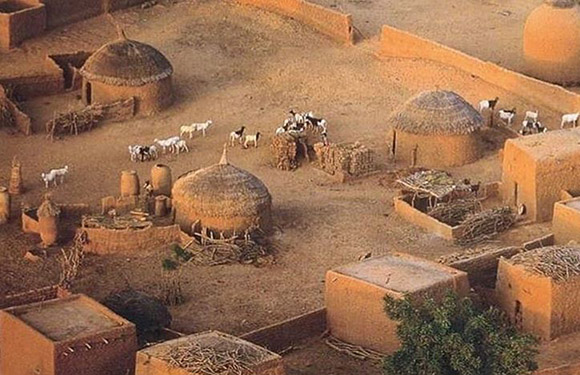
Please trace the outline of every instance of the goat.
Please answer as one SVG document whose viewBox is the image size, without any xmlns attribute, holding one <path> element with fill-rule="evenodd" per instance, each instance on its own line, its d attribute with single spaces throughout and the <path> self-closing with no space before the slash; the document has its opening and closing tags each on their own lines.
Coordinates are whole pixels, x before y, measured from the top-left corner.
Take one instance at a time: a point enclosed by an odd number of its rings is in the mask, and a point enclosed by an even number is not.
<svg viewBox="0 0 580 375">
<path fill-rule="evenodd" d="M 65 176 L 68 172 L 68 170 L 69 170 L 68 165 L 62 168 L 58 169 L 54 169 L 49 172 L 50 174 L 54 174 L 55 178 L 58 177 L 60 177 L 60 182 L 61 184 L 64 183 Z"/>
<path fill-rule="evenodd" d="M 319 126 L 325 128 L 327 123 L 325 119 L 320 118 L 316 118 L 314 117 L 312 112 L 310 112 L 305 115 L 305 120 L 306 124 L 308 124 L 314 127 L 318 127 Z"/>
<path fill-rule="evenodd" d="M 178 136 L 175 136 L 170 138 L 162 140 L 156 139 L 154 139 L 154 143 L 155 142 L 161 146 L 162 148 L 163 153 L 165 153 L 167 148 L 169 148 L 169 150 L 173 152 L 176 143 L 180 141 L 182 139 Z"/>
<path fill-rule="evenodd" d="M 290 110 L 289 113 L 291 117 L 290 118 L 291 120 L 297 124 L 304 124 L 304 115 L 299 113 L 297 113 L 293 110 Z"/>
<path fill-rule="evenodd" d="M 532 120 L 533 122 L 537 122 L 538 120 L 539 115 L 538 110 L 534 111 L 527 111 L 526 110 L 524 122 L 526 120 Z"/>
<path fill-rule="evenodd" d="M 214 123 L 210 120 L 209 120 L 203 123 L 194 123 L 190 125 L 182 126 L 181 125 L 180 132 L 180 136 L 183 136 L 186 132 L 187 134 L 188 132 L 190 140 L 193 136 L 193 132 L 201 131 L 204 138 L 206 134 L 206 130 Z"/>
<path fill-rule="evenodd" d="M 45 184 L 45 187 L 48 188 L 51 181 L 56 187 L 58 184 L 56 176 L 57 177 L 56 173 L 54 173 L 54 170 L 49 171 L 51 172 L 45 173 L 41 173 L 41 177 Z"/>
<path fill-rule="evenodd" d="M 500 118 L 507 126 L 511 126 L 514 118 L 516 114 L 516 110 L 517 109 L 513 108 L 510 110 L 504 109 L 500 109 L 498 113 Z"/>
<path fill-rule="evenodd" d="M 548 128 L 543 126 L 539 121 L 535 121 L 534 124 L 534 130 L 536 134 L 541 133 L 546 133 L 548 130 Z"/>
<path fill-rule="evenodd" d="M 175 143 L 174 148 L 175 152 L 178 154 L 181 152 L 189 152 L 189 149 L 185 140 L 179 140 L 179 141 Z"/>
<path fill-rule="evenodd" d="M 148 196 L 152 196 L 153 194 L 153 187 L 149 180 L 146 180 L 143 186 L 143 188 Z"/>
<path fill-rule="evenodd" d="M 580 111 L 576 113 L 565 114 L 562 116 L 561 125 L 562 130 L 567 123 L 572 123 L 572 124 L 574 128 L 578 126 L 578 120 L 580 116 Z"/>
<path fill-rule="evenodd" d="M 522 123 L 522 127 L 519 133 L 522 135 L 545 133 L 549 130 L 541 124 L 541 122 L 528 119 L 525 119 Z"/>
<path fill-rule="evenodd" d="M 284 134 L 288 129 L 285 125 L 283 126 L 282 126 L 276 129 L 275 134 L 278 135 Z"/>
<path fill-rule="evenodd" d="M 254 135 L 247 135 L 245 138 L 244 144 L 244 148 L 248 148 L 248 144 L 251 143 L 253 143 L 256 148 L 258 147 L 258 141 L 260 137 L 260 132 L 258 132 Z"/>
<path fill-rule="evenodd" d="M 242 138 L 245 130 L 245 126 L 241 126 L 241 128 L 235 131 L 232 131 L 229 135 L 230 145 L 233 146 L 234 146 L 236 141 L 238 141 L 241 145 L 242 141 Z"/>
<path fill-rule="evenodd" d="M 495 97 L 495 99 L 489 100 L 483 100 L 479 102 L 479 111 L 482 112 L 486 109 L 493 111 L 499 99 L 498 97 Z"/>
</svg>

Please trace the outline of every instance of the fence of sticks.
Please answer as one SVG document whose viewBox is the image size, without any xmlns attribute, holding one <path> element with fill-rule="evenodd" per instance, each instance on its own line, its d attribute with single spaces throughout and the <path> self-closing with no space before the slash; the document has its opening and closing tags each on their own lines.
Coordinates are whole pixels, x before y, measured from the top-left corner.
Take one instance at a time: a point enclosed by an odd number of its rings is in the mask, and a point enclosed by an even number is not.
<svg viewBox="0 0 580 375">
<path fill-rule="evenodd" d="M 494 238 L 499 234 L 511 228 L 516 222 L 516 215 L 510 207 L 500 207 L 486 210 L 473 214 L 469 214 L 461 224 L 462 229 L 459 235 L 456 239 L 456 243 L 463 246 L 477 244 Z"/>
<path fill-rule="evenodd" d="M 481 202 L 475 197 L 454 200 L 447 202 L 437 203 L 427 214 L 441 222 L 445 223 L 451 226 L 456 226 L 462 223 L 469 215 L 474 214 L 482 210 Z"/>
<path fill-rule="evenodd" d="M 53 140 L 55 136 L 76 135 L 80 132 L 90 131 L 94 127 L 103 119 L 103 108 L 96 106 L 88 106 L 80 110 L 74 110 L 64 113 L 56 115 L 53 119 L 47 122 L 45 126 L 47 138 Z"/>
</svg>

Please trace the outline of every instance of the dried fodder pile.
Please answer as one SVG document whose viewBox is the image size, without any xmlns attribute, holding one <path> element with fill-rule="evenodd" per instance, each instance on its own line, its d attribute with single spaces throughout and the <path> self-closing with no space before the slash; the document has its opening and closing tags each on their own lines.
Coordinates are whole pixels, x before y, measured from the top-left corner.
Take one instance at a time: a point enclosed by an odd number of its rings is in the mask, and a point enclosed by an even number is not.
<svg viewBox="0 0 580 375">
<path fill-rule="evenodd" d="M 339 352 L 360 360 L 369 360 L 375 362 L 382 362 L 384 358 L 384 355 L 378 352 L 355 345 L 344 342 L 330 335 L 325 341 L 326 345 L 335 350 Z"/>
<path fill-rule="evenodd" d="M 481 255 L 490 252 L 497 250 L 497 247 L 493 246 L 483 246 L 481 247 L 468 249 L 463 251 L 457 252 L 451 254 L 447 254 L 439 257 L 436 262 L 447 265 L 458 261 L 470 259 Z"/>
<path fill-rule="evenodd" d="M 147 213 L 143 213 L 136 211 L 134 211 L 129 214 L 120 216 L 96 215 L 82 215 L 81 227 L 86 228 L 96 228 L 122 230 L 131 229 L 137 230 L 142 229 L 146 229 L 153 226 L 153 222 L 149 220 L 149 216 Z"/>
<path fill-rule="evenodd" d="M 286 171 L 294 170 L 298 165 L 297 157 L 298 153 L 298 140 L 294 136 L 285 133 L 276 136 L 272 138 L 271 149 L 273 155 L 276 168 Z"/>
<path fill-rule="evenodd" d="M 454 180 L 450 174 L 444 171 L 432 170 L 421 170 L 398 179 L 396 182 L 403 188 L 404 192 L 407 192 L 417 194 L 426 194 L 441 199 L 446 197 L 453 193 L 464 192 L 470 192 L 470 187 L 464 184 Z"/>
<path fill-rule="evenodd" d="M 501 207 L 486 210 L 473 214 L 469 215 L 461 225 L 462 229 L 456 241 L 460 245 L 464 246 L 479 243 L 494 238 L 499 234 L 511 228 L 516 222 L 516 215 L 510 207 Z"/>
<path fill-rule="evenodd" d="M 480 201 L 474 198 L 469 198 L 467 199 L 460 199 L 447 202 L 439 203 L 428 212 L 428 215 L 442 222 L 451 226 L 456 226 L 462 223 L 466 219 L 468 215 L 471 215 L 481 211 L 481 205 Z"/>
<path fill-rule="evenodd" d="M 79 274 L 80 269 L 84 256 L 84 252 L 83 248 L 87 241 L 87 237 L 86 232 L 78 232 L 74 238 L 73 245 L 66 251 L 62 248 L 62 255 L 59 261 L 60 265 L 60 277 L 58 285 L 67 290 L 71 288 L 73 282 Z"/>
<path fill-rule="evenodd" d="M 178 346 L 173 346 L 161 358 L 174 367 L 181 368 L 193 374 L 206 375 L 228 374 L 229 375 L 249 375 L 256 373 L 251 367 L 264 360 L 267 355 L 245 345 L 232 346 L 234 345 L 211 347 L 202 347 L 199 343 L 193 342 L 187 342 Z"/>
<path fill-rule="evenodd" d="M 508 260 L 511 264 L 524 266 L 528 270 L 536 274 L 550 278 L 557 282 L 562 282 L 580 275 L 580 248 L 572 246 L 550 246 L 533 250 L 516 255 Z"/>
<path fill-rule="evenodd" d="M 361 176 L 372 172 L 376 170 L 374 158 L 374 152 L 358 142 L 353 143 L 339 144 L 333 144 L 325 145 L 321 143 L 314 144 L 314 147 L 319 166 L 328 173 L 333 174 L 340 172 L 353 176 Z"/>
<path fill-rule="evenodd" d="M 51 120 L 46 123 L 45 127 L 47 135 L 47 138 L 52 139 L 56 136 L 73 135 L 78 135 L 79 132 L 89 131 L 99 123 L 103 117 L 103 111 L 102 107 L 88 106 L 80 110 L 71 111 L 57 115 Z"/>
</svg>

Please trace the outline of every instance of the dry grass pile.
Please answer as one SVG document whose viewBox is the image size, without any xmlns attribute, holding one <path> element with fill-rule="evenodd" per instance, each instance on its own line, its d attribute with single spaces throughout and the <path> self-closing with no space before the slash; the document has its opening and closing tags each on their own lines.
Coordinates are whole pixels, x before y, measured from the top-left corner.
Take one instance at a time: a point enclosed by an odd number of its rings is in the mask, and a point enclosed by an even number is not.
<svg viewBox="0 0 580 375">
<path fill-rule="evenodd" d="M 571 246 L 550 246 L 533 250 L 519 254 L 509 259 L 508 262 L 515 265 L 521 265 L 531 272 L 543 276 L 548 277 L 557 282 L 562 282 L 580 275 L 580 248 Z"/>
<path fill-rule="evenodd" d="M 339 352 L 360 360 L 370 360 L 374 362 L 382 362 L 385 356 L 381 353 L 355 345 L 344 342 L 332 336 L 331 336 L 325 340 L 326 345 L 335 350 Z"/>
<path fill-rule="evenodd" d="M 120 230 L 133 229 L 135 230 L 146 229 L 153 226 L 153 222 L 148 219 L 148 214 L 144 213 L 140 215 L 136 215 L 132 214 L 119 216 L 93 215 L 82 215 L 81 227 L 85 228 L 96 228 Z"/>
<path fill-rule="evenodd" d="M 316 155 L 320 168 L 332 175 L 339 172 L 353 176 L 362 176 L 376 170 L 374 158 L 374 152 L 358 142 L 353 143 L 335 144 L 324 145 L 321 142 L 314 145 Z"/>
<path fill-rule="evenodd" d="M 481 204 L 479 200 L 474 198 L 470 198 L 468 199 L 464 199 L 454 200 L 437 204 L 434 208 L 429 211 L 428 215 L 438 220 L 451 226 L 456 226 L 462 223 L 468 215 L 474 214 L 482 210 Z"/>
<path fill-rule="evenodd" d="M 297 157 L 298 153 L 298 139 L 289 134 L 285 133 L 285 134 L 278 135 L 272 138 L 271 148 L 276 168 L 286 171 L 288 171 L 296 169 L 298 165 Z"/>
<path fill-rule="evenodd" d="M 79 132 L 89 131 L 99 123 L 103 117 L 103 107 L 89 106 L 81 110 L 71 111 L 57 115 L 51 120 L 46 123 L 45 127 L 47 135 L 47 138 L 52 139 L 56 136 L 73 135 L 78 135 Z"/>
<path fill-rule="evenodd" d="M 59 261 L 60 265 L 60 277 L 58 285 L 67 290 L 71 288 L 73 282 L 79 274 L 80 269 L 84 256 L 83 248 L 87 241 L 86 232 L 78 232 L 75 236 L 72 246 L 66 251 L 62 248 L 62 255 Z"/>
<path fill-rule="evenodd" d="M 230 375 L 249 375 L 256 373 L 251 367 L 265 359 L 265 355 L 256 350 L 243 345 L 232 347 L 228 345 L 227 347 L 202 347 L 199 343 L 193 342 L 187 342 L 178 346 L 171 347 L 168 352 L 161 358 L 173 366 L 184 369 L 192 374 L 207 375 L 227 374 Z"/>
<path fill-rule="evenodd" d="M 485 210 L 481 212 L 469 215 L 461 225 L 462 229 L 460 234 L 456 241 L 459 244 L 464 246 L 483 242 L 494 238 L 499 234 L 511 228 L 516 222 L 516 216 L 510 207 L 502 207 Z"/>
</svg>

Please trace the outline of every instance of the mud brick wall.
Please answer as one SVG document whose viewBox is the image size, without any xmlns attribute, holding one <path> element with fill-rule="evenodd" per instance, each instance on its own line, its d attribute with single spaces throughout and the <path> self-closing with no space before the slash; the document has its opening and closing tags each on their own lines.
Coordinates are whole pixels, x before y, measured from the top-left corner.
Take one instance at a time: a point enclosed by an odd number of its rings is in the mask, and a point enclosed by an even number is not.
<svg viewBox="0 0 580 375">
<path fill-rule="evenodd" d="M 88 242 L 85 247 L 86 251 L 102 254 L 119 253 L 136 253 L 147 250 L 155 249 L 159 247 L 173 243 L 179 243 L 181 239 L 181 232 L 178 225 L 163 227 L 152 227 L 140 230 L 118 230 L 102 228 L 82 228 L 81 230 L 87 233 Z"/>
<path fill-rule="evenodd" d="M 410 58 L 418 58 L 437 62 L 454 67 L 475 75 L 487 82 L 506 90 L 517 94 L 529 101 L 542 104 L 553 110 L 566 113 L 576 112 L 580 107 L 580 95 L 574 93 L 564 89 L 559 86 L 547 83 L 509 70 L 492 63 L 483 61 L 448 47 L 389 26 L 383 26 L 381 38 L 379 55 L 385 57 Z"/>
<path fill-rule="evenodd" d="M 353 34 L 352 17 L 348 15 L 314 4 L 301 0 L 235 0 L 239 3 L 254 6 L 269 11 L 293 18 L 342 43 L 353 44 Z"/>
<path fill-rule="evenodd" d="M 21 41 L 42 34 L 46 27 L 46 13 L 44 5 L 35 2 L 31 0 L 19 0 L 17 4 L 21 5 L 24 9 L 16 11 L 12 13 L 0 13 L 0 48 L 5 49 L 15 48 Z"/>
<path fill-rule="evenodd" d="M 61 298 L 69 295 L 68 291 L 56 285 L 32 290 L 22 293 L 4 296 L 0 296 L 0 309 L 3 309 L 11 307 L 44 301 L 52 299 Z"/>
<path fill-rule="evenodd" d="M 0 85 L 0 102 L 4 103 L 8 106 L 14 120 L 14 126 L 16 126 L 20 132 L 26 135 L 32 134 L 32 130 L 31 121 L 30 117 L 20 110 L 6 95 L 4 88 Z"/>
<path fill-rule="evenodd" d="M 7 88 L 11 88 L 14 97 L 21 99 L 25 99 L 34 97 L 51 95 L 60 93 L 64 91 L 64 77 L 62 71 L 55 62 L 47 57 L 51 64 L 52 68 L 40 74 L 32 76 L 16 77 L 12 77 L 0 80 L 0 84 Z"/>
<path fill-rule="evenodd" d="M 102 5 L 100 1 L 96 0 L 40 0 L 46 7 L 46 12 L 47 28 L 53 28 L 99 15 L 102 11 Z"/>
</svg>

